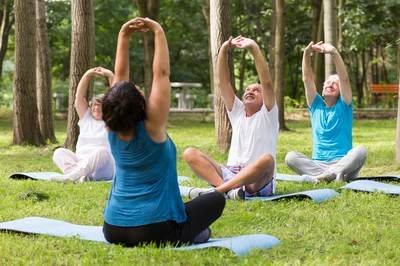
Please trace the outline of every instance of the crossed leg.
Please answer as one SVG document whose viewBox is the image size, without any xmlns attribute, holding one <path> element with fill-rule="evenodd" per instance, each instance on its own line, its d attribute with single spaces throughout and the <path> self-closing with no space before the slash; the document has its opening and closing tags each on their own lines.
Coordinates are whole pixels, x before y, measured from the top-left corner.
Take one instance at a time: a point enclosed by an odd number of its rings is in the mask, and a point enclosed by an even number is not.
<svg viewBox="0 0 400 266">
<path fill-rule="evenodd" d="M 315 177 L 317 180 L 314 181 L 331 181 L 335 179 L 338 174 L 343 174 L 342 181 L 349 181 L 356 178 L 359 172 L 363 166 L 367 158 L 368 153 L 365 147 L 361 145 L 359 145 L 349 151 L 347 155 L 338 160 L 330 161 L 332 162 L 314 161 L 303 154 L 298 152 L 290 151 L 286 156 L 285 161 L 288 167 L 300 175 L 306 175 Z"/>
<path fill-rule="evenodd" d="M 182 156 L 196 176 L 206 181 L 215 187 L 215 190 L 221 193 L 224 193 L 232 189 L 237 188 L 242 186 L 246 186 L 246 191 L 252 194 L 259 191 L 272 181 L 274 172 L 275 161 L 272 155 L 265 153 L 252 163 L 248 165 L 244 168 L 227 182 L 224 181 L 222 171 L 220 165 L 206 155 L 202 152 L 194 148 L 187 148 Z"/>
</svg>

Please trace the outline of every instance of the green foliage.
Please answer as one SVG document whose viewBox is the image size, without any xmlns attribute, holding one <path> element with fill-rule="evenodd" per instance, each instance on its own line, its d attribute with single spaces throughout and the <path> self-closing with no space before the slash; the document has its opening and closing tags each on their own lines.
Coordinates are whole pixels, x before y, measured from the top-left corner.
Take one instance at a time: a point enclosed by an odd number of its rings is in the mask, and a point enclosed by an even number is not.
<svg viewBox="0 0 400 266">
<path fill-rule="evenodd" d="M 281 244 L 269 250 L 255 250 L 240 259 L 227 249 L 209 249 L 180 252 L 169 249 L 165 250 L 148 246 L 132 248 L 80 240 L 76 238 L 61 238 L 43 235 L 31 235 L 8 232 L 0 232 L 0 264 L 9 265 L 33 264 L 38 265 L 218 265 L 399 265 L 400 251 L 394 247 L 399 246 L 400 232 L 400 222 L 398 215 L 399 197 L 378 193 L 361 193 L 339 189 L 344 183 L 302 184 L 298 182 L 277 181 L 277 195 L 313 189 L 331 188 L 341 194 L 326 202 L 316 203 L 310 200 L 290 199 L 271 202 L 238 202 L 228 201 L 222 217 L 212 225 L 212 237 L 217 238 L 249 234 L 269 234 L 280 238 Z M 109 196 L 111 184 L 106 182 L 77 184 L 26 180 L 7 180 L 10 174 L 18 172 L 59 171 L 52 161 L 55 144 L 40 147 L 26 146 L 10 146 L 12 138 L 12 111 L 0 108 L 0 193 L 2 197 L 0 204 L 0 222 L 35 216 L 57 219 L 77 224 L 102 226 L 103 222 L 102 212 Z M 167 131 L 177 147 L 178 174 L 194 178 L 183 185 L 206 187 L 207 183 L 195 177 L 182 158 L 183 151 L 189 147 L 198 148 L 220 163 L 226 163 L 227 153 L 215 149 L 215 134 L 213 114 L 184 114 L 170 113 Z M 368 151 L 368 159 L 360 174 L 364 176 L 399 173 L 400 168 L 395 162 L 395 136 L 396 120 L 355 120 L 353 130 L 353 145 L 364 145 Z M 277 156 L 277 172 L 293 174 L 283 161 L 287 151 L 296 150 L 311 156 L 312 144 L 309 118 L 286 122 L 293 131 L 279 133 Z M 56 137 L 62 143 L 66 137 L 66 121 L 54 121 Z"/>
</svg>

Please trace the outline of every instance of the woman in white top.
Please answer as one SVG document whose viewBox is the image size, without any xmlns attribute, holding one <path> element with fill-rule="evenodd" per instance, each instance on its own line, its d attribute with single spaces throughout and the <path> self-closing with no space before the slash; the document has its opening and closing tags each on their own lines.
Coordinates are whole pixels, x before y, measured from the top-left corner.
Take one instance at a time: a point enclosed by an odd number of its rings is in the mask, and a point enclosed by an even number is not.
<svg viewBox="0 0 400 266">
<path fill-rule="evenodd" d="M 63 175 L 53 175 L 51 178 L 52 181 L 64 182 L 85 182 L 91 180 L 109 180 L 113 179 L 115 172 L 115 163 L 110 150 L 110 146 L 108 140 L 108 133 L 105 127 L 105 123 L 102 119 L 102 106 L 103 94 L 94 96 L 92 101 L 88 104 L 85 98 L 89 81 L 91 77 L 96 75 L 100 76 L 104 76 L 108 78 L 110 85 L 114 83 L 114 75 L 110 70 L 100 67 L 90 69 L 84 74 L 78 86 L 75 101 L 75 108 L 78 114 L 80 131 L 76 148 L 76 154 L 67 149 L 61 148 L 57 149 L 53 156 L 53 160 L 63 173 Z"/>
</svg>

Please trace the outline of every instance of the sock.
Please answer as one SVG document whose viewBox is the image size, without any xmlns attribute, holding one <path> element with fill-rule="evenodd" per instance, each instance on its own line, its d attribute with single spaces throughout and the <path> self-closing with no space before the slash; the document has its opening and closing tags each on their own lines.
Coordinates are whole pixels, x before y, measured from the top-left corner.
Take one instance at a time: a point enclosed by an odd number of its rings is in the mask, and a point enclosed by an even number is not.
<svg viewBox="0 0 400 266">
<path fill-rule="evenodd" d="M 301 178 L 301 182 L 304 183 L 317 183 L 318 181 L 317 177 L 316 176 L 308 175 L 303 174 Z"/>
</svg>

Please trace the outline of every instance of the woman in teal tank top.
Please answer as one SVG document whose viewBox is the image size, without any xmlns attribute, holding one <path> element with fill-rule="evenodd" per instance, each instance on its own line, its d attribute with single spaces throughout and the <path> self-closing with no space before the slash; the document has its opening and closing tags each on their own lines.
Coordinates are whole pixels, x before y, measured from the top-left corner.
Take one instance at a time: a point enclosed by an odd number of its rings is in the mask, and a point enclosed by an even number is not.
<svg viewBox="0 0 400 266">
<path fill-rule="evenodd" d="M 147 18 L 136 18 L 124 24 L 119 32 L 115 68 L 115 83 L 106 92 L 102 105 L 103 117 L 109 133 L 108 137 L 116 165 L 116 173 L 107 204 L 103 212 L 104 218 L 104 224 L 103 231 L 106 239 L 111 243 L 135 246 L 145 243 L 152 242 L 159 245 L 168 242 L 178 245 L 190 242 L 199 243 L 208 241 L 211 234 L 209 227 L 221 215 L 225 205 L 225 199 L 223 195 L 217 192 L 206 194 L 187 203 L 183 203 L 179 190 L 177 179 L 176 158 L 176 147 L 165 130 L 169 112 L 171 95 L 169 56 L 167 41 L 162 27 L 156 22 Z M 154 31 L 155 51 L 153 65 L 153 80 L 151 93 L 147 104 L 143 94 L 135 84 L 128 82 L 129 78 L 129 44 L 130 34 Z"/>
</svg>

